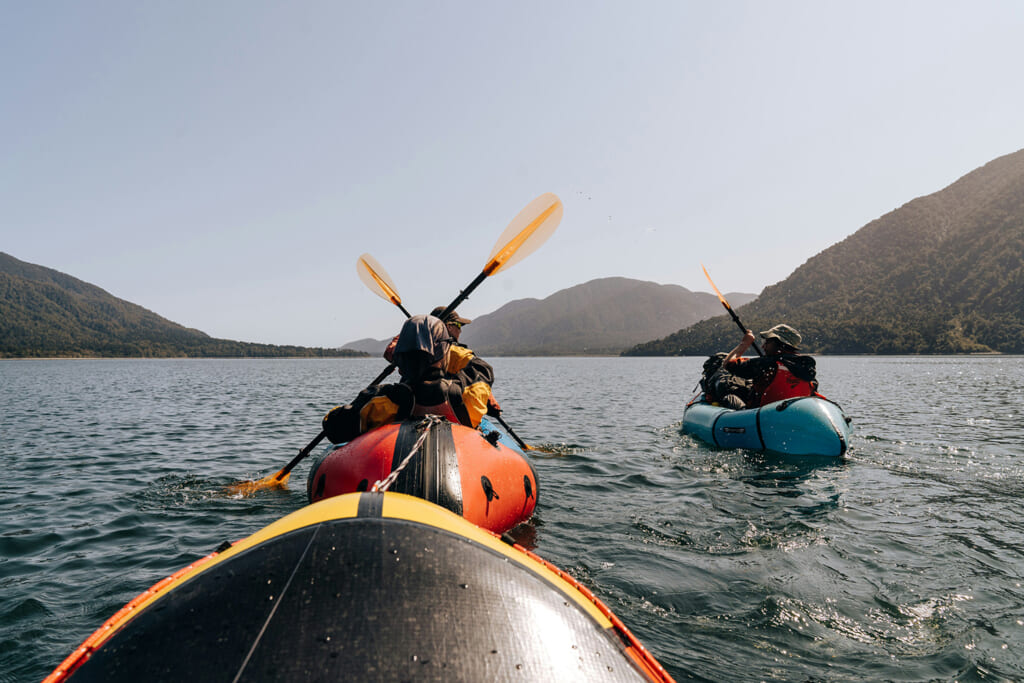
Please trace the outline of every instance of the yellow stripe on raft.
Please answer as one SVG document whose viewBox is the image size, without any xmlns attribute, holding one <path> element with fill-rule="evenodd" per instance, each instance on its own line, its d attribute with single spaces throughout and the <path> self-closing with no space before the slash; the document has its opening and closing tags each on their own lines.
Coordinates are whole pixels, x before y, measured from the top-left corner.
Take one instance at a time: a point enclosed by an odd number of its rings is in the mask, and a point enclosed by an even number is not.
<svg viewBox="0 0 1024 683">
<path fill-rule="evenodd" d="M 283 534 L 333 518 L 355 517 L 358 504 L 358 493 L 354 499 L 344 500 L 351 496 L 336 497 L 322 502 L 333 503 L 332 510 L 334 517 L 325 517 L 323 513 L 328 510 L 310 511 L 321 504 L 303 508 L 271 524 L 222 552 L 209 557 L 202 563 L 196 563 L 160 581 L 135 599 L 102 626 L 99 632 L 94 634 L 89 643 L 93 651 L 144 609 L 174 588 L 239 553 Z"/>
<path fill-rule="evenodd" d="M 323 500 L 305 507 L 284 517 L 201 563 L 196 563 L 159 582 L 130 603 L 130 609 L 124 609 L 103 625 L 102 634 L 96 633 L 90 644 L 94 650 L 149 605 L 178 586 L 238 554 L 275 538 L 303 528 L 334 520 L 357 518 L 361 496 L 378 494 L 352 493 Z M 553 585 L 579 605 L 605 629 L 613 626 L 611 620 L 589 599 L 552 569 L 504 543 L 498 536 L 471 523 L 452 512 L 416 497 L 398 493 L 388 492 L 383 494 L 382 517 L 409 521 L 444 530 L 475 542 L 503 555 Z"/>
</svg>

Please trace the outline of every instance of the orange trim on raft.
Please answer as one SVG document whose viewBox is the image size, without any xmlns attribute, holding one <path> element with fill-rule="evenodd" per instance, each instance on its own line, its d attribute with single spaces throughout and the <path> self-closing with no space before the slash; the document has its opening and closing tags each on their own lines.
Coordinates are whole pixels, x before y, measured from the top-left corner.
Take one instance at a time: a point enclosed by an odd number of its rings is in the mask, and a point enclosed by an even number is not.
<svg viewBox="0 0 1024 683">
<path fill-rule="evenodd" d="M 129 602 L 108 619 L 51 673 L 41 683 L 56 683 L 63 681 L 88 659 L 91 655 L 116 629 L 121 621 L 127 617 L 141 605 L 166 589 L 179 578 L 218 556 L 220 552 L 214 552 L 181 569 L 173 574 L 162 579 Z"/>
<path fill-rule="evenodd" d="M 523 553 L 544 566 L 559 578 L 572 586 L 587 599 L 612 623 L 613 627 L 626 642 L 627 646 L 625 652 L 641 669 L 652 680 L 674 683 L 674 679 L 632 633 L 619 617 L 613 613 L 610 609 L 586 587 L 555 565 L 523 547 L 517 544 L 512 544 L 513 548 Z"/>
</svg>

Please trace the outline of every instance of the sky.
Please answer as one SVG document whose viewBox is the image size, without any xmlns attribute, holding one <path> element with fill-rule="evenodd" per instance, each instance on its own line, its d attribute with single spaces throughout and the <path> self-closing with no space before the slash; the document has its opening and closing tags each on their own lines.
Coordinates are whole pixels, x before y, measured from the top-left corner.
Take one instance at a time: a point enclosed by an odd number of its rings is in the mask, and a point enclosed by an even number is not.
<svg viewBox="0 0 1024 683">
<path fill-rule="evenodd" d="M 67 273 L 179 323 L 222 339 L 331 347 L 362 338 L 388 338 L 399 328 L 403 313 L 368 290 L 356 275 L 356 258 L 369 252 L 389 273 L 406 308 L 415 313 L 450 303 L 481 271 L 505 227 L 534 197 L 553 191 L 565 204 L 558 230 L 527 259 L 485 280 L 458 311 L 468 318 L 492 312 L 513 299 L 540 298 L 596 278 L 619 276 L 710 291 L 700 267 L 704 263 L 722 292 L 759 292 L 876 218 L 946 186 L 983 164 L 1024 147 L 1024 3 L 1015 0 L 695 1 L 683 0 L 500 2 L 465 0 L 358 2 L 336 0 L 139 2 L 135 0 L 1 2 L 0 14 L 0 252 Z"/>
</svg>

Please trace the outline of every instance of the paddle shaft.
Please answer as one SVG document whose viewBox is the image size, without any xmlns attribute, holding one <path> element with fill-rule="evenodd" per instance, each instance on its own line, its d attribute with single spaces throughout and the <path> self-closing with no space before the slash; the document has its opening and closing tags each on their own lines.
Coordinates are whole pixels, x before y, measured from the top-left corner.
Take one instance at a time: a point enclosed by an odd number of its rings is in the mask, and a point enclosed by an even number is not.
<svg viewBox="0 0 1024 683">
<path fill-rule="evenodd" d="M 292 459 L 274 478 L 278 480 L 289 473 L 296 465 L 309 455 L 314 448 L 325 438 L 326 434 L 323 430 Z M 443 315 L 446 315 L 468 296 L 469 292 L 481 283 L 486 275 L 482 274 L 465 291 L 465 296 L 460 292 L 460 297 L 448 307 Z M 375 378 L 367 388 L 370 388 L 379 384 L 393 372 L 397 366 L 392 362 Z M 412 315 L 400 303 L 393 301 L 402 311 L 408 319 Z"/>
<path fill-rule="evenodd" d="M 275 479 L 279 480 L 289 473 L 295 466 L 309 455 L 312 451 L 327 435 L 322 431 L 283 468 L 276 474 Z M 489 276 L 485 270 L 475 278 L 466 289 L 461 291 L 459 295 L 445 310 L 441 316 L 442 320 L 461 303 L 466 300 L 473 291 Z M 371 383 L 367 388 L 378 385 L 394 371 L 397 366 L 391 362 Z M 499 415 L 497 419 L 519 445 L 525 449 L 530 449 L 511 429 Z M 401 304 L 396 302 L 396 304 L 408 318 L 412 316 Z"/>
<path fill-rule="evenodd" d="M 274 479 L 278 481 L 289 474 L 294 467 L 311 453 L 314 448 L 326 437 L 325 431 L 321 430 L 319 434 L 308 444 L 283 468 L 275 475 Z"/>
<path fill-rule="evenodd" d="M 280 480 L 309 455 L 319 442 L 323 441 L 327 433 L 322 429 L 299 453 L 273 478 Z M 442 318 L 454 310 L 457 306 L 468 298 L 470 293 L 479 286 L 487 275 L 481 272 L 477 277 L 444 311 L 441 315 Z M 396 367 L 392 361 L 367 388 L 374 387 L 381 383 L 393 372 Z M 412 317 L 411 313 L 399 303 L 393 302 L 408 317 Z M 508 433 L 522 445 L 526 445 L 513 434 L 511 428 Z M 500 422 L 504 425 L 505 421 L 499 418 Z"/>
<path fill-rule="evenodd" d="M 707 270 L 702 263 L 702 269 L 708 281 L 711 285 L 717 296 L 724 307 L 745 336 L 748 329 L 741 321 L 721 292 L 715 284 Z M 764 354 L 755 341 L 751 343 L 758 356 L 763 356 Z"/>
<path fill-rule="evenodd" d="M 523 450 L 533 450 L 533 448 L 526 444 L 512 429 L 501 416 L 500 411 L 493 413 L 487 413 L 495 417 L 500 424 L 519 446 Z"/>
<path fill-rule="evenodd" d="M 748 329 L 741 321 L 738 316 L 733 310 L 725 301 L 723 297 L 723 304 L 733 320 L 744 334 L 745 335 Z M 755 340 L 752 345 L 758 356 L 763 356 L 763 353 Z"/>
<path fill-rule="evenodd" d="M 459 295 L 447 306 L 441 316 L 442 321 L 463 302 L 468 299 L 470 294 L 491 274 L 485 269 L 470 283 L 465 290 L 460 291 Z"/>
</svg>

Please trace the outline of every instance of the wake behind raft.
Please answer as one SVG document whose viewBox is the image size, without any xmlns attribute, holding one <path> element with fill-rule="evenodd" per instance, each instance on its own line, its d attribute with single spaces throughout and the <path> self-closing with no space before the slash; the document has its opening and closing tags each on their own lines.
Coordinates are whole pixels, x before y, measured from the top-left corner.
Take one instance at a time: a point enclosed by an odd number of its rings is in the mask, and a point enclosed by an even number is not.
<svg viewBox="0 0 1024 683">
<path fill-rule="evenodd" d="M 371 493 L 340 495 L 304 508 L 164 579 L 126 605 L 70 655 L 43 683 L 144 681 L 491 680 L 671 681 L 670 676 L 618 618 L 590 592 L 553 565 L 431 503 L 401 493 Z"/>
<path fill-rule="evenodd" d="M 536 508 L 538 489 L 536 473 L 523 452 L 507 435 L 497 430 L 485 417 L 477 430 L 433 416 L 381 426 L 333 449 L 311 466 L 307 484 L 307 494 L 311 503 L 342 494 L 365 491 L 392 475 L 387 490 L 412 495 L 437 504 L 490 531 L 500 534 L 529 519 Z"/>
</svg>

